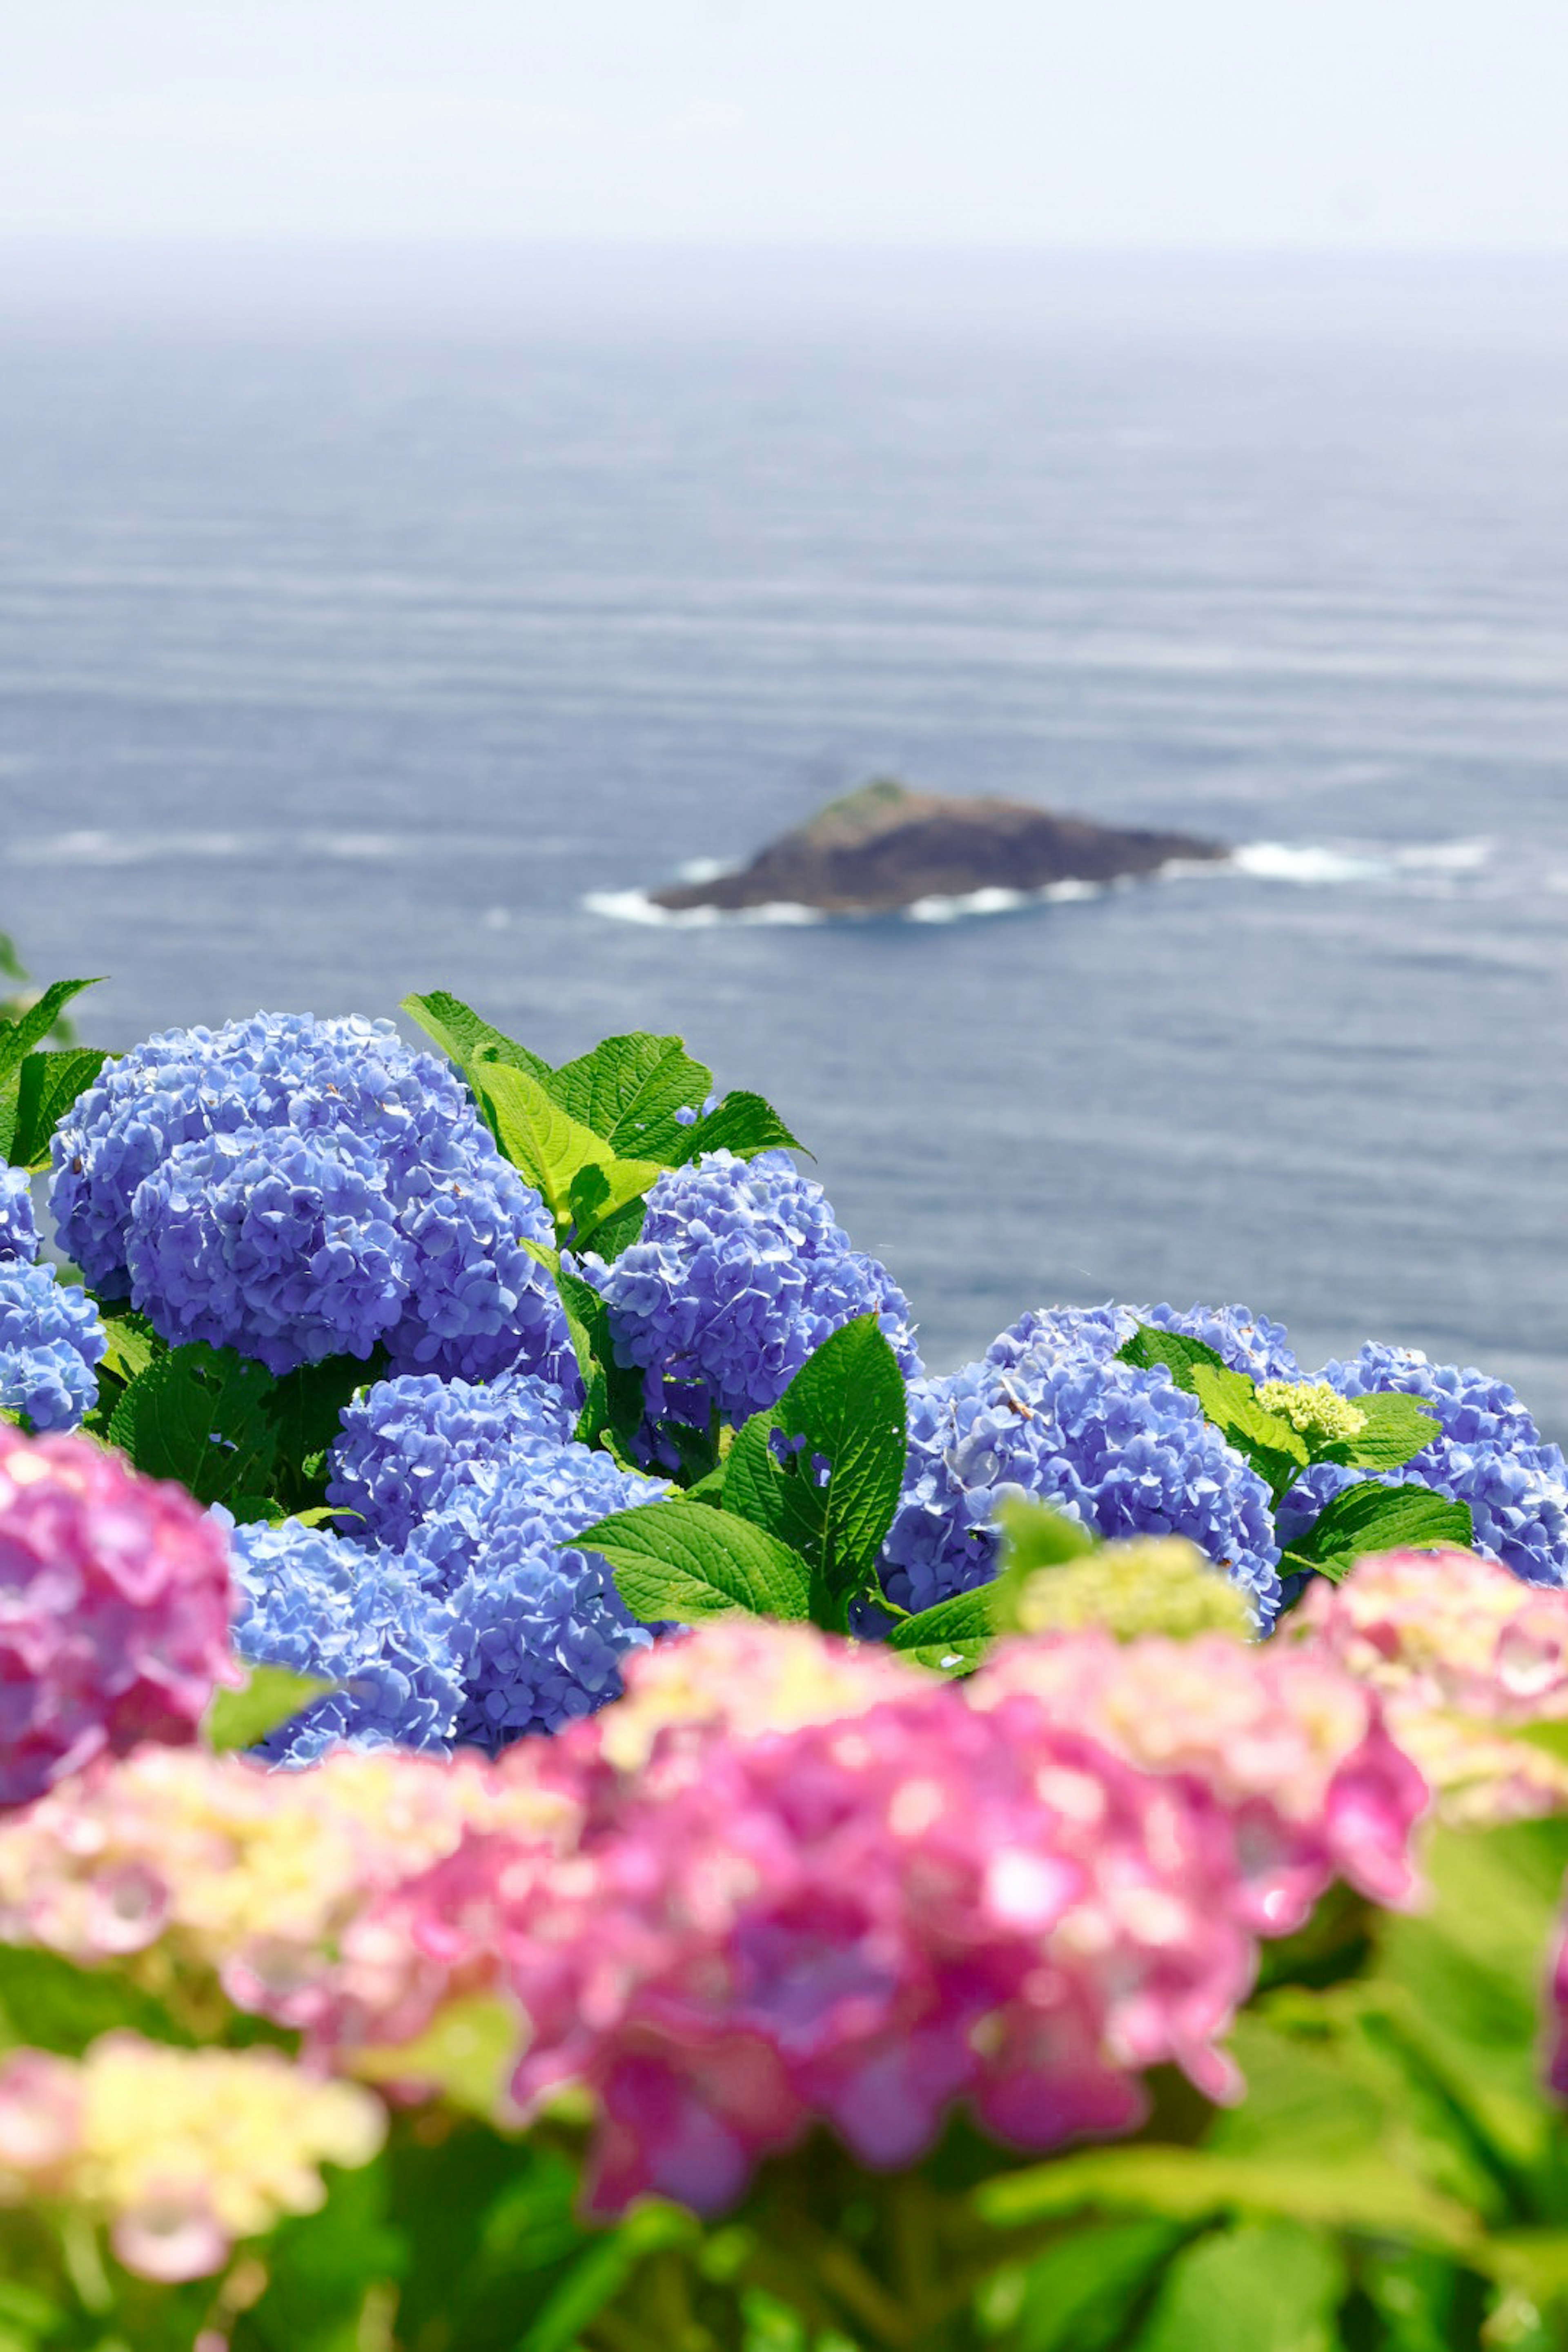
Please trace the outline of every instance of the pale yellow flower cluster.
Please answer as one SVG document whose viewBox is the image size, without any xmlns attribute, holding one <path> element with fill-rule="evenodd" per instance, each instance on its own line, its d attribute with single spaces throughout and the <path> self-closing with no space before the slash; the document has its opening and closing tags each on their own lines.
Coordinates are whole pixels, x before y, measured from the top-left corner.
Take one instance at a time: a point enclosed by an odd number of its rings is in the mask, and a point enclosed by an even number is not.
<svg viewBox="0 0 1568 2352">
<path fill-rule="evenodd" d="M 1018 1588 L 1012 1605 L 1018 1631 L 1027 1634 L 1102 1630 L 1125 1642 L 1149 1633 L 1184 1640 L 1210 1631 L 1246 1640 L 1252 1631 L 1251 1612 L 1242 1591 L 1216 1573 L 1212 1563 L 1184 1538 L 1165 1537 L 1110 1544 L 1071 1562 L 1037 1570 Z"/>
<path fill-rule="evenodd" d="M 1300 1435 L 1324 1444 L 1342 1444 L 1360 1433 L 1365 1427 L 1368 1416 L 1363 1409 L 1338 1392 L 1327 1382 L 1295 1382 L 1271 1379 L 1260 1384 L 1258 1399 L 1267 1411 L 1285 1419 Z"/>
<path fill-rule="evenodd" d="M 106 1763 L 0 1823 L 0 1939 L 44 1945 L 83 1961 L 147 1953 L 149 1962 L 214 1972 L 233 1999 L 293 2024 L 309 2025 L 322 1991 L 323 1961 L 348 1923 L 380 1892 L 455 1851 L 467 1830 L 497 1830 L 549 1843 L 575 1827 L 575 1808 L 525 1769 L 489 1766 L 475 1755 L 444 1761 L 387 1751 L 340 1750 L 310 1772 L 274 1771 L 238 1759 L 148 1745 L 120 1763 Z"/>
<path fill-rule="evenodd" d="M 285 2216 L 316 2210 L 325 2200 L 320 2166 L 361 2167 L 379 2151 L 386 2125 L 381 2102 L 355 2084 L 322 2079 L 274 2050 L 189 2050 L 153 2043 L 131 2032 L 115 2032 L 94 2042 L 79 2063 L 25 2050 L 0 2065 L 0 2202 L 63 2199 L 109 2224 L 113 2250 L 126 2267 L 150 2279 L 172 2282 L 208 2275 L 221 2267 L 235 2240 L 263 2234 Z"/>
</svg>

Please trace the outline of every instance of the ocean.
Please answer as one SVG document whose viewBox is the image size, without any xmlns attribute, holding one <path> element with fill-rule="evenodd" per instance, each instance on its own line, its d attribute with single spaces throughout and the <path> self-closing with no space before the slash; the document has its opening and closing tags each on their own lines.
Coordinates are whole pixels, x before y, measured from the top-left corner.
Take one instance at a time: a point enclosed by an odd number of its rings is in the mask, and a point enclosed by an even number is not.
<svg viewBox="0 0 1568 2352">
<path fill-rule="evenodd" d="M 1550 266 L 697 259 L 428 256 L 405 264 L 342 257 L 307 279 L 283 260 L 0 266 L 0 919 L 37 975 L 105 971 L 79 1023 L 101 1045 L 268 1007 L 390 1013 L 405 991 L 448 987 L 552 1059 L 630 1026 L 679 1031 L 719 1076 L 768 1094 L 808 1145 L 841 1221 L 910 1293 L 932 1368 L 962 1361 L 1026 1307 L 1056 1300 L 1241 1300 L 1286 1322 L 1309 1368 L 1373 1335 L 1507 1374 L 1556 1436 L 1568 1437 L 1568 281 Z M 874 774 L 1216 836 L 1240 852 L 1231 866 L 1043 906 L 914 922 L 658 924 L 639 895 L 698 860 L 737 861 L 828 797 Z"/>
</svg>

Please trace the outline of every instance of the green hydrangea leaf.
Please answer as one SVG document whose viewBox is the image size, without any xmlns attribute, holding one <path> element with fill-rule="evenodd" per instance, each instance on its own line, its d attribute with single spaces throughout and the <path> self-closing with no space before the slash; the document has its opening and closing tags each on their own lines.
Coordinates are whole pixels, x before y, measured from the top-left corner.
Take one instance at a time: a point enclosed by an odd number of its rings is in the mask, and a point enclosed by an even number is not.
<svg viewBox="0 0 1568 2352">
<path fill-rule="evenodd" d="M 1365 1426 L 1352 1438 L 1321 1448 L 1315 1458 L 1350 1466 L 1384 1470 L 1400 1467 L 1418 1454 L 1440 1434 L 1441 1423 L 1420 1398 L 1400 1391 L 1380 1391 L 1360 1395 L 1350 1401 L 1365 1417 Z"/>
<path fill-rule="evenodd" d="M 100 1370 L 128 1384 L 144 1371 L 156 1357 L 167 1352 L 166 1345 L 145 1318 L 123 1302 L 100 1303 L 100 1312 L 109 1344 Z"/>
<path fill-rule="evenodd" d="M 1257 1385 L 1244 1374 L 1200 1361 L 1191 1367 L 1191 1389 L 1206 1418 L 1265 1480 L 1277 1501 L 1296 1481 L 1310 1458 L 1308 1444 L 1285 1417 L 1268 1411 L 1259 1401 Z"/>
<path fill-rule="evenodd" d="M 616 1154 L 664 1162 L 688 1131 L 673 1117 L 679 1108 L 699 1109 L 712 1087 L 711 1071 L 689 1056 L 680 1037 L 635 1033 L 605 1039 L 589 1054 L 562 1066 L 556 1074 L 556 1089 L 567 1112 L 605 1139 Z"/>
<path fill-rule="evenodd" d="M 1310 1569 L 1334 1581 L 1342 1580 L 1361 1556 L 1394 1549 L 1474 1546 L 1473 1518 L 1468 1507 L 1414 1483 L 1393 1486 L 1368 1480 L 1347 1488 L 1330 1501 L 1309 1531 L 1285 1552 L 1279 1566 L 1282 1575 Z"/>
<path fill-rule="evenodd" d="M 633 1614 L 644 1622 L 672 1620 L 688 1623 L 739 1611 L 785 1621 L 802 1621 L 808 1617 L 811 1582 L 809 1567 L 800 1555 L 763 1529 L 735 1517 L 683 1499 L 655 1502 L 611 1515 L 571 1539 L 574 1547 L 599 1553 L 610 1564 L 620 1596 Z"/>
<path fill-rule="evenodd" d="M 541 1192 L 563 1238 L 574 1226 L 574 1186 L 580 1201 L 590 1200 L 595 1219 L 609 1216 L 648 1188 L 661 1171 L 656 1163 L 618 1159 L 593 1129 L 572 1117 L 542 1083 L 524 1068 L 481 1059 L 469 1073 L 503 1153 Z"/>
<path fill-rule="evenodd" d="M 145 1475 L 178 1480 L 204 1505 L 266 1493 L 270 1481 L 279 1442 L 268 1409 L 275 1383 L 263 1366 L 229 1349 L 216 1350 L 199 1342 L 158 1354 L 131 1382 L 114 1408 L 108 1436 Z"/>
<path fill-rule="evenodd" d="M 248 1748 L 338 1687 L 335 1683 L 278 1667 L 262 1665 L 251 1669 L 244 1688 L 216 1690 L 204 1717 L 202 1728 L 205 1744 L 215 1755 Z"/>
<path fill-rule="evenodd" d="M 1195 1395 L 1194 1374 L 1200 1364 L 1220 1372 L 1229 1370 L 1223 1358 L 1207 1344 L 1182 1333 L 1141 1324 L 1117 1351 L 1117 1360 L 1144 1370 L 1163 1364 L 1172 1371 L 1177 1388 Z"/>
<path fill-rule="evenodd" d="M 439 990 L 426 994 L 412 994 L 401 1001 L 400 1008 L 420 1025 L 468 1076 L 473 1064 L 487 1056 L 528 1071 L 541 1084 L 552 1089 L 556 1076 L 552 1066 L 486 1021 L 458 998 Z"/>
<path fill-rule="evenodd" d="M 790 1149 L 812 1156 L 763 1096 L 743 1090 L 728 1093 L 711 1112 L 679 1130 L 668 1155 L 674 1164 L 687 1164 L 706 1152 L 726 1150 L 745 1160 L 772 1149 Z"/>
<path fill-rule="evenodd" d="M 826 1625 L 843 1631 L 849 1601 L 874 1581 L 876 1558 L 898 1505 L 907 1447 L 907 1399 L 899 1362 L 870 1313 L 841 1328 L 814 1351 L 771 1412 L 752 1417 L 738 1434 L 725 1466 L 724 1507 L 773 1532 L 811 1561 L 816 1581 L 816 1617 Z"/>
<path fill-rule="evenodd" d="M 6 1076 L 50 1034 L 66 1004 L 85 990 L 101 982 L 102 976 L 61 981 L 51 984 L 33 1004 L 9 1023 L 0 1025 L 0 1079 Z"/>
<path fill-rule="evenodd" d="M 32 1171 L 41 1170 L 49 1164 L 51 1139 L 58 1123 L 84 1090 L 95 1081 L 110 1056 L 98 1050 L 78 1046 L 30 1052 L 12 1071 L 7 1084 L 15 1086 L 9 1133 L 0 1132 L 0 1141 L 11 1164 Z"/>
</svg>

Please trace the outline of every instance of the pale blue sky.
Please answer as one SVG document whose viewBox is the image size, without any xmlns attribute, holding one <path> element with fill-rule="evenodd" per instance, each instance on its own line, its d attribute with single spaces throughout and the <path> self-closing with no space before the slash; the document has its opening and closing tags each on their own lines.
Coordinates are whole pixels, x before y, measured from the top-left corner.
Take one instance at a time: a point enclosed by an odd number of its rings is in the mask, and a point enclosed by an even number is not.
<svg viewBox="0 0 1568 2352">
<path fill-rule="evenodd" d="M 1568 250 L 1568 0 L 15 0 L 0 60 L 0 238 L 555 241 Z"/>
</svg>

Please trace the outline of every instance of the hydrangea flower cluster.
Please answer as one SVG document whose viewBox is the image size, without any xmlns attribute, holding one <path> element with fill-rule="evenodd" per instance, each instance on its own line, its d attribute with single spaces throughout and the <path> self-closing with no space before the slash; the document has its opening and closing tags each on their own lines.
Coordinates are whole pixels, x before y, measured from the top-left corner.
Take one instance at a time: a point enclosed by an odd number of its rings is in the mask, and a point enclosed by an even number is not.
<svg viewBox="0 0 1568 2352">
<path fill-rule="evenodd" d="M 969 1703 L 985 1713 L 1025 1705 L 1057 1728 L 1079 1732 L 1144 1772 L 1178 1776 L 1224 1811 L 1237 1832 L 1238 1914 L 1257 1934 L 1278 1935 L 1299 1928 L 1329 1883 L 1342 1876 L 1377 1903 L 1395 1906 L 1408 1899 L 1415 1885 L 1407 1852 L 1410 1832 L 1427 1801 L 1423 1777 L 1388 1735 L 1376 1696 L 1332 1657 L 1310 1648 L 1249 1647 L 1222 1633 L 1201 1633 L 1187 1642 L 1147 1635 L 1125 1643 L 1099 1629 L 1005 1644 L 965 1688 Z"/>
<path fill-rule="evenodd" d="M 882 1553 L 884 1588 L 898 1605 L 916 1612 L 994 1576 L 1001 1541 L 994 1523 L 997 1505 L 1011 1496 L 1048 1503 L 1100 1536 L 1184 1535 L 1247 1592 L 1259 1625 L 1267 1631 L 1279 1604 L 1277 1548 L 1265 1484 L 1161 1367 L 1143 1370 L 1115 1360 L 1114 1352 L 1135 1322 L 1129 1309 L 1060 1310 L 1027 1317 L 998 1339 L 987 1358 L 952 1374 L 910 1384 L 909 1448 L 902 1496 Z"/>
<path fill-rule="evenodd" d="M 140 1477 L 120 1458 L 82 1439 L 56 1435 L 32 1441 L 0 1424 L 0 1805 L 22 1804 L 106 1748 L 121 1753 L 140 1740 L 187 1743 L 216 1683 L 228 1679 L 229 1567 L 221 1532 L 180 1487 Z"/>
<path fill-rule="evenodd" d="M 1352 1400 L 1377 1391 L 1401 1391 L 1419 1398 L 1439 1423 L 1439 1435 L 1402 1468 L 1385 1475 L 1388 1484 L 1416 1482 L 1470 1507 L 1477 1546 L 1527 1582 L 1561 1587 L 1568 1583 L 1568 1468 L 1560 1447 L 1542 1441 L 1535 1423 L 1508 1383 L 1471 1368 L 1433 1365 L 1421 1350 L 1368 1343 L 1352 1360 L 1330 1362 L 1319 1377 L 1342 1396 Z M 1322 1465 L 1310 1472 L 1280 1506 L 1279 1527 L 1288 1542 L 1337 1491 L 1365 1474 Z"/>
<path fill-rule="evenodd" d="M 873 1312 L 907 1376 L 921 1371 L 908 1302 L 879 1262 L 852 1248 L 819 1184 L 801 1175 L 786 1151 L 766 1150 L 748 1162 L 722 1150 L 661 1175 L 651 1189 L 640 1238 L 610 1265 L 587 1253 L 579 1270 L 606 1302 L 618 1362 L 642 1370 L 649 1420 L 669 1417 L 706 1429 L 712 1410 L 734 1424 L 774 1403 L 816 1346 L 847 1323 Z"/>
<path fill-rule="evenodd" d="M 327 1494 L 331 1503 L 359 1515 L 359 1534 L 393 1548 L 402 1548 L 416 1526 L 439 1510 L 461 1476 L 478 1480 L 492 1475 L 527 1439 L 542 1437 L 558 1445 L 571 1439 L 576 1414 L 560 1387 L 535 1375 L 514 1371 L 485 1386 L 433 1375 L 405 1375 L 368 1388 L 342 1414 L 342 1433 L 331 1448 Z"/>
<path fill-rule="evenodd" d="M 516 1374 L 487 1389 L 409 1376 L 374 1386 L 349 1412 L 334 1458 L 332 1499 L 363 1514 L 364 1541 L 301 1526 L 239 1528 L 233 1538 L 245 1606 L 235 1633 L 242 1658 L 321 1675 L 344 1685 L 274 1734 L 267 1751 L 276 1761 L 310 1762 L 340 1738 L 431 1748 L 474 1744 L 493 1751 L 531 1731 L 552 1731 L 618 1695 L 622 1657 L 653 1641 L 653 1631 L 630 1617 L 600 1556 L 575 1549 L 570 1538 L 602 1517 L 653 1499 L 667 1490 L 569 1438 L 565 1400 L 539 1379 Z"/>
<path fill-rule="evenodd" d="M 237 1528 L 230 1538 L 240 1604 L 235 1625 L 235 1646 L 243 1660 L 321 1676 L 340 1685 L 271 1734 L 260 1751 L 275 1761 L 311 1763 L 345 1738 L 360 1745 L 444 1749 L 464 1695 L 455 1654 L 456 1620 L 450 1607 L 428 1592 L 399 1556 L 295 1522 Z"/>
<path fill-rule="evenodd" d="M 1568 1810 L 1568 1762 L 1515 1736 L 1530 1723 L 1568 1721 L 1568 1593 L 1523 1583 L 1500 1564 L 1472 1553 L 1397 1551 L 1364 1560 L 1339 1585 L 1317 1579 L 1289 1621 L 1281 1641 L 1312 1657 L 1333 1661 L 1379 1696 L 1393 1736 L 1421 1769 L 1445 1821 L 1483 1825 Z"/>
<path fill-rule="evenodd" d="M 265 2233 L 284 2215 L 313 2212 L 326 2200 L 321 2164 L 357 2168 L 376 2155 L 385 2133 L 381 2103 L 354 2084 L 321 2079 L 275 2050 L 188 2050 L 148 2042 L 133 2032 L 100 2036 L 78 2062 L 24 2048 L 0 2063 L 0 2203 L 64 2200 L 110 2224 L 110 2243 L 122 2264 L 144 2278 L 166 2284 L 207 2276 L 222 2267 L 235 2241 Z"/>
<path fill-rule="evenodd" d="M 309 1773 L 275 1772 L 247 1759 L 145 1745 L 120 1762 L 100 1759 L 69 1784 L 0 1821 L 0 1940 L 39 1945 L 88 1966 L 153 1952 L 197 1982 L 214 1975 L 234 2003 L 292 2028 L 314 2028 L 342 2002 L 339 1977 L 349 1930 L 380 1896 L 455 1851 L 468 1830 L 563 1848 L 576 1834 L 578 1805 L 541 1769 L 497 1769 L 472 1754 L 442 1760 L 388 1750 L 335 1749 Z M 368 1971 L 376 1957 L 361 1948 L 356 1965 Z"/>
<path fill-rule="evenodd" d="M 389 1023 L 261 1014 L 218 1029 L 172 1030 L 146 1041 L 103 1072 L 74 1106 L 54 1138 L 50 1202 L 63 1244 L 103 1297 L 129 1297 L 171 1344 L 195 1339 L 235 1347 L 278 1374 L 339 1351 L 363 1357 L 381 1340 L 396 1368 L 484 1381 L 516 1364 L 574 1379 L 565 1326 L 552 1286 L 527 1244 L 552 1242 L 553 1229 L 538 1196 L 498 1153 L 453 1070 L 405 1046 Z"/>
<path fill-rule="evenodd" d="M 35 1263 L 21 1255 L 0 1260 L 0 1412 L 21 1417 L 32 1432 L 41 1434 L 76 1428 L 96 1402 L 98 1391 L 97 1369 L 107 1352 L 108 1339 L 97 1308 L 81 1286 L 61 1283 L 53 1265 Z"/>
<path fill-rule="evenodd" d="M 11 1260 L 31 1265 L 38 1258 L 39 1244 L 28 1177 L 24 1170 L 0 1166 L 0 1265 Z"/>
</svg>

